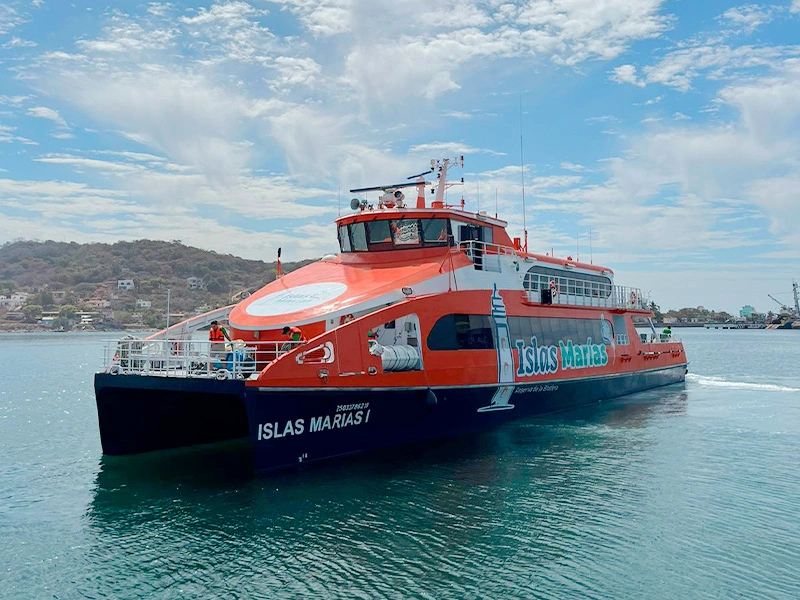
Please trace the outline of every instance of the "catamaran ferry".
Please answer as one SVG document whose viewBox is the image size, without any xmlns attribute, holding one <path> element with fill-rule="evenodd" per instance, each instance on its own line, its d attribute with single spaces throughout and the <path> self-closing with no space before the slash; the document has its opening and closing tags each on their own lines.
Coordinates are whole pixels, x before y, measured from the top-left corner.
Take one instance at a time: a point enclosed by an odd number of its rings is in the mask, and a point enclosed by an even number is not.
<svg viewBox="0 0 800 600">
<path fill-rule="evenodd" d="M 352 213 L 335 220 L 341 252 L 284 275 L 277 279 L 238 303 L 182 322 L 148 338 L 115 340 L 107 345 L 104 369 L 94 377 L 103 452 L 112 455 L 131 454 L 249 436 L 257 470 L 262 472 L 408 443 L 490 428 L 512 419 L 567 409 L 684 380 L 688 364 L 682 343 L 655 332 L 645 298 L 639 289 L 615 285 L 610 268 L 527 251 L 527 239 L 509 238 L 505 221 L 446 202 L 450 169 L 464 164 L 462 158 L 431 161 L 431 170 L 398 184 L 353 190 Z M 215 320 L 227 320 L 233 344 L 193 339 L 193 334 Z M 301 330 L 303 339 L 288 342 L 282 332 L 287 326 Z M 408 187 L 418 192 L 413 206 L 404 199 Z M 639 334 L 636 327 L 649 322 L 651 331 Z M 368 192 L 377 192 L 376 203 L 364 199 Z M 429 204 L 424 193 L 430 188 L 433 196 Z"/>
</svg>

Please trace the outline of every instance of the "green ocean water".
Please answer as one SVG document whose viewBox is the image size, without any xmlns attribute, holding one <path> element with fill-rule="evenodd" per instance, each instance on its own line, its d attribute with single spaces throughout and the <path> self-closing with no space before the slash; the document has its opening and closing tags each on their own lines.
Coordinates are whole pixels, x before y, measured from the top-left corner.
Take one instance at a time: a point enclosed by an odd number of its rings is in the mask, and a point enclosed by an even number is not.
<svg viewBox="0 0 800 600">
<path fill-rule="evenodd" d="M 515 422 L 486 434 L 354 459 L 276 476 L 251 476 L 246 444 L 234 443 L 133 457 L 101 456 L 91 377 L 101 363 L 102 334 L 0 335 L 0 599 L 147 598 L 640 598 L 645 599 L 800 598 L 800 331 L 679 330 L 691 362 L 687 384 L 641 393 L 564 414 Z"/>
</svg>

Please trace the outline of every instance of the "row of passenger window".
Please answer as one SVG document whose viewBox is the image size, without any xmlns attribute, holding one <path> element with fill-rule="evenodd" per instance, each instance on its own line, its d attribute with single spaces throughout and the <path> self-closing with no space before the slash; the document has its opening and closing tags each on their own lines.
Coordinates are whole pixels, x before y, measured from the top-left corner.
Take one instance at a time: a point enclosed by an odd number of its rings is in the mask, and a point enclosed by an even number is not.
<svg viewBox="0 0 800 600">
<path fill-rule="evenodd" d="M 571 295 L 608 298 L 611 294 L 612 286 L 610 278 L 600 275 L 580 273 L 567 273 L 563 270 L 550 267 L 534 266 L 526 273 L 523 284 L 527 290 L 536 292 L 542 289 L 552 288 L 551 281 L 555 286 L 557 293 L 563 293 Z"/>
<path fill-rule="evenodd" d="M 386 250 L 438 246 L 447 246 L 452 239 L 449 221 L 445 219 L 381 219 L 373 221 L 359 222 L 340 226 L 338 231 L 341 252 L 379 251 Z"/>
<path fill-rule="evenodd" d="M 613 329 L 610 321 L 603 319 L 579 319 L 508 317 L 509 332 L 512 346 L 517 339 L 523 339 L 529 345 L 532 337 L 536 336 L 538 345 L 558 345 L 559 341 L 582 344 L 591 339 L 593 343 L 612 344 Z M 491 317 L 483 315 L 452 314 L 441 317 L 433 326 L 427 340 L 428 349 L 434 351 L 443 350 L 494 349 L 498 343 L 494 338 L 494 327 Z"/>
</svg>

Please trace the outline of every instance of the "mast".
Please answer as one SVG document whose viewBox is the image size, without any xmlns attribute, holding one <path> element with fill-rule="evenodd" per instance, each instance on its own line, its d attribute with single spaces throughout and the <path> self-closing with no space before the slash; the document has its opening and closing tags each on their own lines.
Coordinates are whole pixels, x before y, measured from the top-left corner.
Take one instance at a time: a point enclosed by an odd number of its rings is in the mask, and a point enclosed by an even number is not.
<svg viewBox="0 0 800 600">
<path fill-rule="evenodd" d="M 798 299 L 798 283 L 795 281 L 793 281 L 793 294 L 794 300 L 795 310 L 798 315 L 800 315 L 800 303 Z"/>
<path fill-rule="evenodd" d="M 520 97 L 520 151 L 521 173 L 522 203 L 523 214 L 524 250 L 526 253 L 528 250 L 528 234 L 526 224 L 526 205 L 525 198 L 524 175 L 523 139 L 522 124 L 522 115 L 521 94 Z"/>
<path fill-rule="evenodd" d="M 431 160 L 431 171 L 438 171 L 437 176 L 438 182 L 432 208 L 444 208 L 444 196 L 447 185 L 447 172 L 451 163 L 451 159 Z M 464 162 L 463 155 L 452 160 L 454 163 L 459 165 L 463 170 Z"/>
</svg>

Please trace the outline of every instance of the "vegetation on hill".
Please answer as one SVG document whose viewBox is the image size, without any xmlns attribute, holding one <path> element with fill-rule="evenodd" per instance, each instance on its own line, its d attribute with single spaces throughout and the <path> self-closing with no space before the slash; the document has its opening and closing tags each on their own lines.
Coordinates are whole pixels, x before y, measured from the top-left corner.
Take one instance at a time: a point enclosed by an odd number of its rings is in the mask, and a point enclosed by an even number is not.
<svg viewBox="0 0 800 600">
<path fill-rule="evenodd" d="M 168 289 L 170 290 L 170 313 L 190 313 L 230 303 L 233 296 L 245 290 L 254 290 L 275 278 L 275 263 L 246 259 L 187 246 L 176 240 L 170 242 L 145 240 L 112 244 L 18 241 L 0 245 L 0 295 L 10 296 L 13 292 L 29 292 L 29 297 L 22 311 L 28 322 L 40 317 L 42 311 L 57 311 L 62 319 L 69 322 L 78 311 L 96 308 L 100 300 L 109 300 L 109 306 L 102 317 L 116 325 L 135 323 L 155 327 L 163 325 Z M 118 290 L 117 281 L 130 279 L 134 281 L 134 290 Z M 201 289 L 190 289 L 187 279 L 192 277 L 204 280 Z M 284 263 L 284 270 L 289 271 L 311 261 L 302 261 L 295 263 Z"/>
</svg>

